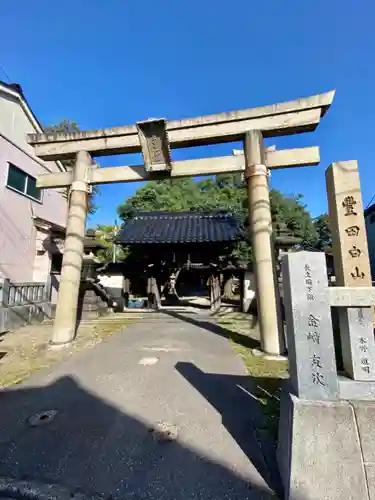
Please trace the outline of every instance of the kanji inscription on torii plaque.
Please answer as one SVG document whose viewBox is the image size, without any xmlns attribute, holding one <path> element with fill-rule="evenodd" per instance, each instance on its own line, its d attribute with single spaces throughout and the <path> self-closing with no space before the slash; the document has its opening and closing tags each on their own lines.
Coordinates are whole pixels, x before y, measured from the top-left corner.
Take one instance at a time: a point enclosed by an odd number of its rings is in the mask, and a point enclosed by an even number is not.
<svg viewBox="0 0 375 500">
<path fill-rule="evenodd" d="M 152 119 L 142 122 L 138 122 L 137 125 L 138 134 L 144 160 L 144 165 L 147 172 L 163 172 L 167 173 L 172 169 L 172 165 L 169 142 L 166 127 L 166 121 L 163 119 Z"/>
<path fill-rule="evenodd" d="M 357 161 L 352 161 L 333 163 L 326 171 L 326 175 L 329 211 L 336 282 L 337 286 L 372 286 L 368 249 Z M 340 332 L 342 342 L 345 371 L 355 380 L 375 380 L 375 345 L 373 333 L 373 315 L 372 308 L 351 308 L 339 310 Z"/>
</svg>

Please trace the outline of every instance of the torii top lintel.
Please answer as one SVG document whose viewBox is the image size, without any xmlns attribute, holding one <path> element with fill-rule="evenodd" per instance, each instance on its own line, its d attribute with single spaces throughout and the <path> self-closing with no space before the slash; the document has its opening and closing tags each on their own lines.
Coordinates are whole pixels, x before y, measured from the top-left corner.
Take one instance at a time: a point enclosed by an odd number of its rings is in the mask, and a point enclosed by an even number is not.
<svg viewBox="0 0 375 500">
<path fill-rule="evenodd" d="M 242 139 L 247 130 L 262 130 L 264 137 L 271 137 L 313 131 L 318 125 L 321 118 L 326 112 L 332 103 L 336 91 L 330 91 L 305 98 L 266 106 L 237 111 L 171 121 L 167 122 L 168 139 L 171 147 L 176 148 L 230 142 Z M 136 125 L 69 133 L 28 134 L 28 141 L 34 148 L 37 156 L 45 160 L 59 160 L 73 157 L 78 150 L 85 150 L 96 156 L 141 152 L 141 146 Z"/>
</svg>

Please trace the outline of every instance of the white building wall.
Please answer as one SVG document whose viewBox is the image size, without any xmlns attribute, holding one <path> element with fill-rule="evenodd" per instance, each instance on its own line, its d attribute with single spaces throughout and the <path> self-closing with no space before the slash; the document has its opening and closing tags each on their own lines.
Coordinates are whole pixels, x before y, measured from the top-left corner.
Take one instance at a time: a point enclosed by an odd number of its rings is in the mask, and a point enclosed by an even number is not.
<svg viewBox="0 0 375 500">
<path fill-rule="evenodd" d="M 44 163 L 35 157 L 32 147 L 27 144 L 26 135 L 37 131 L 22 108 L 20 102 L 15 98 L 10 97 L 0 90 L 0 278 L 9 278 L 14 281 L 45 281 L 50 270 L 50 257 L 47 252 L 45 255 L 37 255 L 37 232 L 33 218 L 38 217 L 54 224 L 65 227 L 67 216 L 67 202 L 57 190 L 47 190 L 42 193 L 42 199 L 40 203 L 20 193 L 14 191 L 6 187 L 9 163 L 13 164 L 37 179 L 39 174 L 47 173 L 49 169 L 56 172 L 60 170 L 55 162 Z"/>
</svg>

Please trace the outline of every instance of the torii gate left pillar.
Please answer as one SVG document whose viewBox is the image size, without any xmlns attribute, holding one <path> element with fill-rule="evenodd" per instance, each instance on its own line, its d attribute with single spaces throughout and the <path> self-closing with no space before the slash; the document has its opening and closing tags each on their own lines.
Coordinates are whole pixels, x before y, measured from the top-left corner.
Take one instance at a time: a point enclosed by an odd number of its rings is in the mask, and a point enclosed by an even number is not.
<svg viewBox="0 0 375 500">
<path fill-rule="evenodd" d="M 74 339 L 76 331 L 77 309 L 84 249 L 84 240 L 86 220 L 88 208 L 88 174 L 89 170 L 92 165 L 92 160 L 90 154 L 85 151 L 78 151 L 76 157 L 76 163 L 73 172 L 73 181 L 70 188 L 67 224 L 59 291 L 56 313 L 53 328 L 53 336 L 52 343 L 57 346 L 66 344 L 70 342 Z"/>
</svg>

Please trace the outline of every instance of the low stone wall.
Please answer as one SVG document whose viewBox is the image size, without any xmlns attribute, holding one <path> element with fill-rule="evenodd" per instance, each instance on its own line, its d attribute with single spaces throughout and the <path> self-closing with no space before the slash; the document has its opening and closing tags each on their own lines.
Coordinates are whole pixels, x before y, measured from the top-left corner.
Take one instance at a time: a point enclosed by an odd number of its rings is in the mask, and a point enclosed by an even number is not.
<svg viewBox="0 0 375 500">
<path fill-rule="evenodd" d="M 36 304 L 30 304 L 18 305 L 7 307 L 0 307 L 0 334 L 10 330 L 14 330 L 28 324 L 37 324 L 49 319 L 53 318 L 55 307 L 49 302 L 40 302 Z"/>
</svg>

